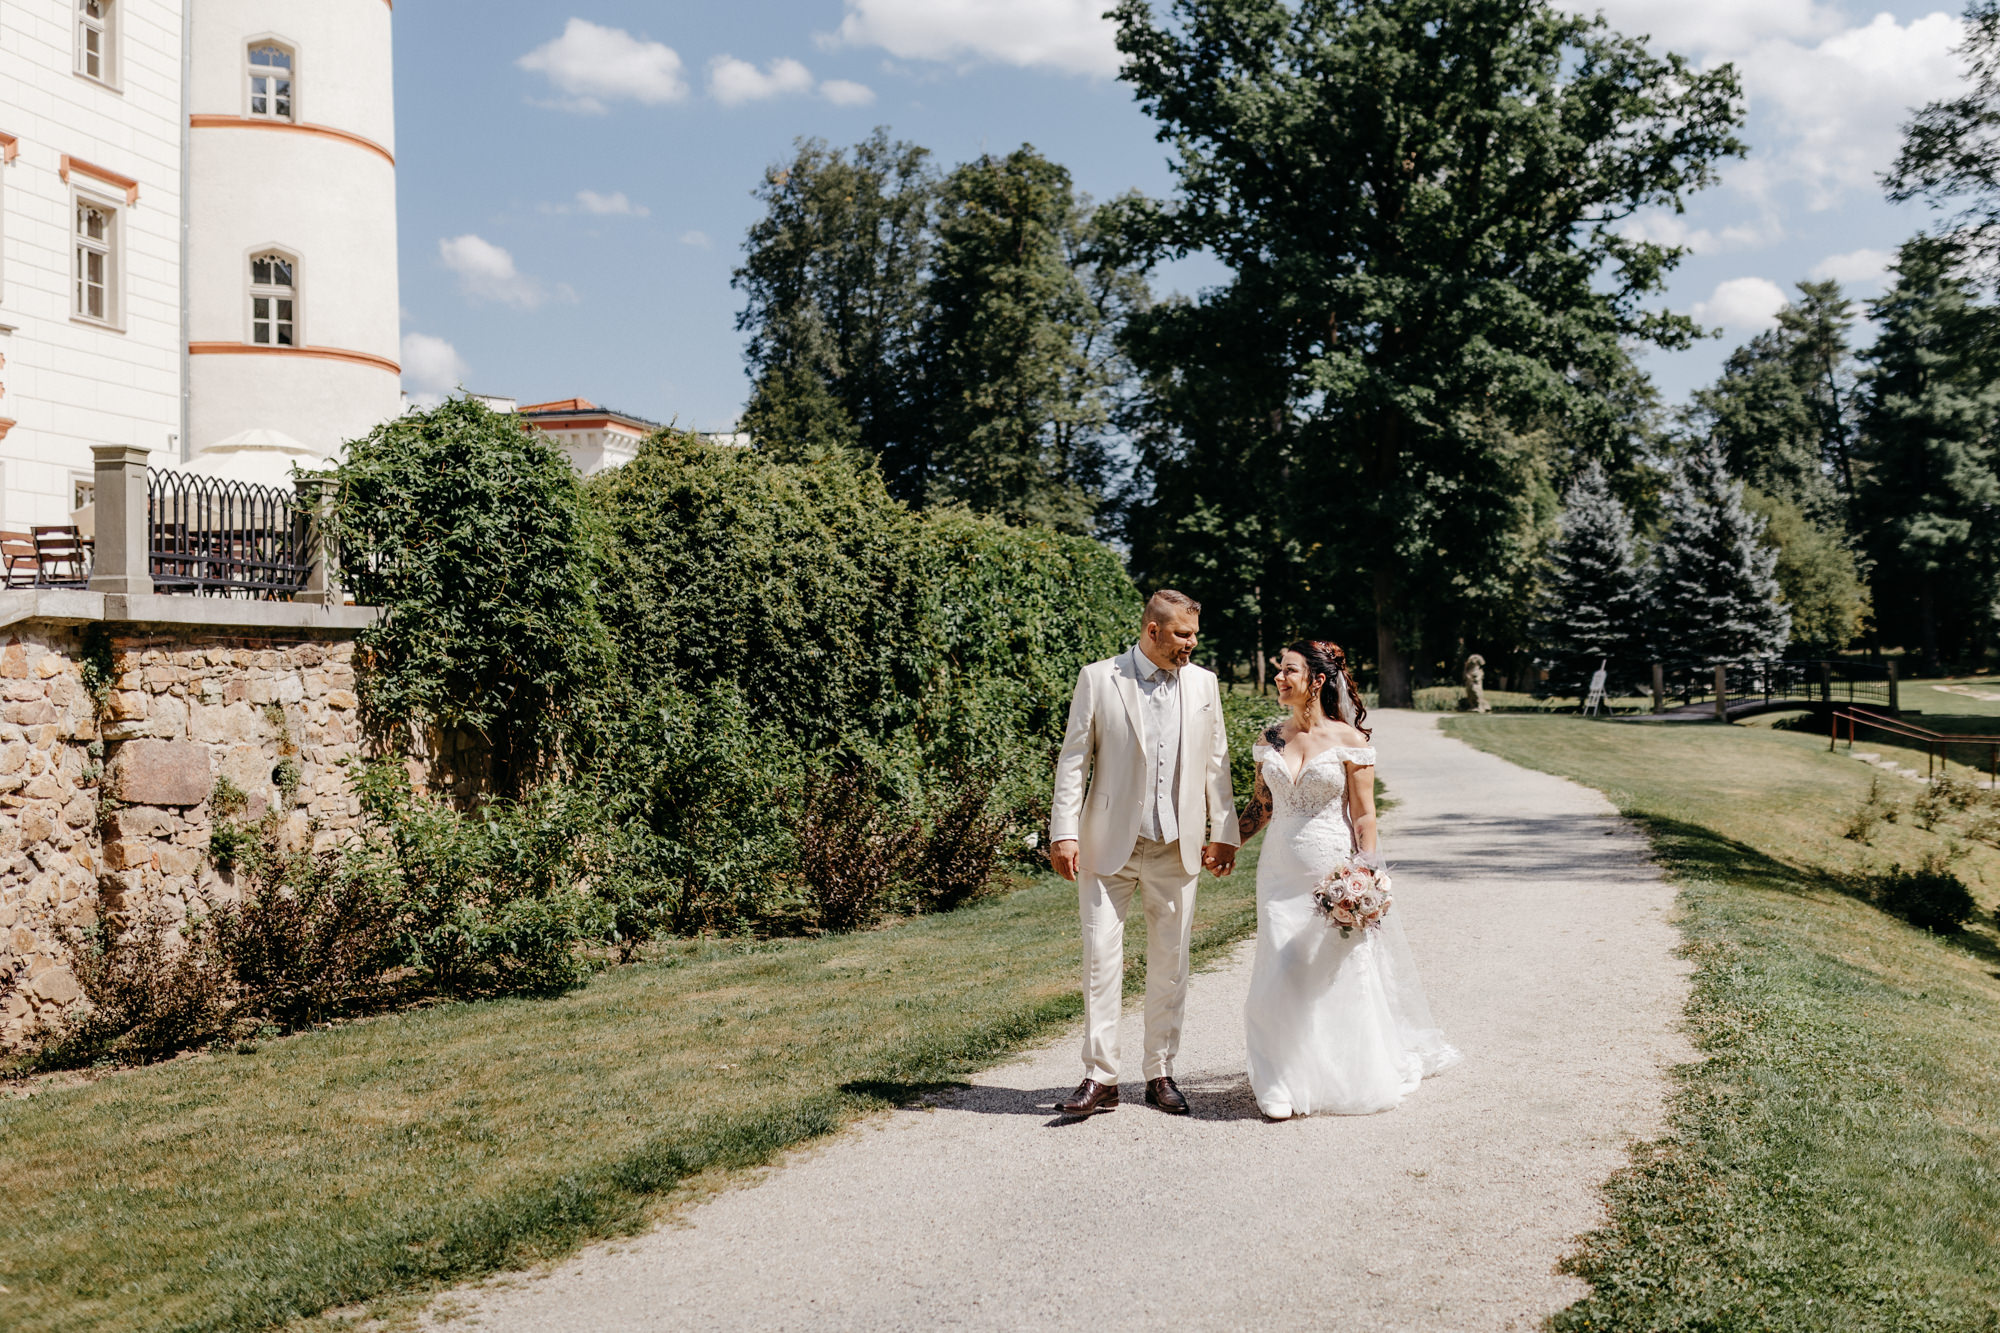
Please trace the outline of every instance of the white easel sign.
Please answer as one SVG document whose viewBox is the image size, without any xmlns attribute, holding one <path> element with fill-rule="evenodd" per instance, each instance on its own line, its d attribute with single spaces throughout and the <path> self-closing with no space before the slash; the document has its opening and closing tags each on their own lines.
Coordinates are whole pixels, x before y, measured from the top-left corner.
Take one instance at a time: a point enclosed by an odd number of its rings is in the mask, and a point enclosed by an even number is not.
<svg viewBox="0 0 2000 1333">
<path fill-rule="evenodd" d="M 1607 662 L 1601 661 L 1600 667 L 1593 673 L 1589 683 L 1589 690 L 1584 712 L 1586 716 L 1595 716 L 1603 703 L 1607 676 Z"/>
</svg>

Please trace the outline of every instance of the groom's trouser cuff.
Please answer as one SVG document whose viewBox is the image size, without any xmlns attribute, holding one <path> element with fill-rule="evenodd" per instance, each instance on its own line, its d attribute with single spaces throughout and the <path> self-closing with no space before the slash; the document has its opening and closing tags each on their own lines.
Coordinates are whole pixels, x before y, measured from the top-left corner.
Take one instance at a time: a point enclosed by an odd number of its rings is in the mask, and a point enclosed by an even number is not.
<svg viewBox="0 0 2000 1333">
<path fill-rule="evenodd" d="M 1086 1076 L 1110 1084 L 1119 1076 L 1118 1028 L 1123 998 L 1123 940 L 1125 919 L 1133 894 L 1138 893 L 1147 924 L 1147 977 L 1145 1007 L 1144 1076 L 1148 1079 L 1171 1075 L 1180 1040 L 1188 980 L 1188 958 L 1196 879 L 1183 868 L 1178 842 L 1139 841 L 1126 865 L 1110 876 L 1085 872 L 1077 878 L 1083 941 L 1084 1036 L 1082 1053 Z"/>
</svg>

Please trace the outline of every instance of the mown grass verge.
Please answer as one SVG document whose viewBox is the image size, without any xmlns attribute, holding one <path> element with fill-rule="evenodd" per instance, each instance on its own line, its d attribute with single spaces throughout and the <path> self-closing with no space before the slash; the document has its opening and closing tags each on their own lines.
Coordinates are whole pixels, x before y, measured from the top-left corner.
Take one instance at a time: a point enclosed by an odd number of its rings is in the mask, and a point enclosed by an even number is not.
<svg viewBox="0 0 2000 1333">
<path fill-rule="evenodd" d="M 1592 1295 L 1551 1320 L 1554 1330 L 1990 1330 L 2000 1326 L 2000 957 L 1990 916 L 1959 937 L 1930 936 L 1878 911 L 1854 891 L 1890 864 L 1915 861 L 1946 837 L 1904 823 L 1879 829 L 1872 845 L 1840 836 L 1845 813 L 1866 798 L 1871 772 L 1807 736 L 1742 728 L 1625 726 L 1577 721 L 1475 718 L 1445 723 L 1451 733 L 1513 761 L 1597 786 L 1648 829 L 1658 856 L 1679 887 L 1680 923 L 1696 968 L 1687 1024 L 1704 1059 L 1677 1070 L 1667 1135 L 1641 1149 L 1607 1188 L 1610 1224 L 1588 1236 L 1566 1267 L 1592 1284 Z M 1985 909 L 2000 895 L 2000 854 L 1960 844 L 1955 865 Z"/>
<path fill-rule="evenodd" d="M 667 945 L 655 960 L 609 971 L 562 999 L 493 1001 L 408 1012 L 69 1085 L 49 1081 L 0 1104 L 8 1199 L 0 1224 L 0 1329 L 73 1330 L 249 1330 L 540 1260 L 589 1239 L 630 1232 L 672 1205 L 692 1179 L 755 1166 L 869 1113 L 960 1078 L 1059 1028 L 1080 1013 L 1075 890 L 1049 877 L 1015 893 L 865 934 L 754 944 Z M 1203 880 L 1194 931 L 1198 965 L 1254 930 L 1254 856 L 1229 881 Z M 1129 988 L 1143 984 L 1143 926 L 1136 911 L 1128 934 Z"/>
</svg>

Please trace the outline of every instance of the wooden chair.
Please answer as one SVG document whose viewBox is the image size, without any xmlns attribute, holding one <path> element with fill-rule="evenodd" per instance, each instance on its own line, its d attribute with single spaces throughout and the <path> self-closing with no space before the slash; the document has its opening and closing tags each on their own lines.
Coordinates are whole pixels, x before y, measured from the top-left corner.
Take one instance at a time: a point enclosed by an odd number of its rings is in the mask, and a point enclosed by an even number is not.
<svg viewBox="0 0 2000 1333">
<path fill-rule="evenodd" d="M 81 537 L 78 528 L 72 525 L 35 526 L 32 531 L 38 569 L 37 586 L 82 588 L 88 585 L 88 546 Z"/>
<path fill-rule="evenodd" d="M 36 584 L 39 566 L 33 535 L 27 532 L 0 531 L 0 561 L 4 561 L 5 587 L 9 589 L 28 588 Z"/>
</svg>

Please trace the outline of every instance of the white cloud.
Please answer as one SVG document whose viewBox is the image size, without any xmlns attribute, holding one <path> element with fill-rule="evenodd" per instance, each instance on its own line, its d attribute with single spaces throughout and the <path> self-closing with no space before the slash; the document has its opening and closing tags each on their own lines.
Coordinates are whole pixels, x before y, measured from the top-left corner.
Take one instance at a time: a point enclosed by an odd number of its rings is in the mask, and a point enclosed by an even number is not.
<svg viewBox="0 0 2000 1333">
<path fill-rule="evenodd" d="M 562 109 L 591 114 L 604 114 L 610 101 L 630 100 L 651 106 L 679 100 L 688 94 L 680 56 L 664 44 L 639 38 L 621 29 L 603 27 L 572 16 L 560 36 L 532 50 L 516 62 L 520 68 L 545 74 L 555 87 L 567 96 L 550 104 Z"/>
<path fill-rule="evenodd" d="M 697 230 L 690 230 L 681 234 L 678 239 L 682 244 L 697 248 L 708 249 L 712 243 L 710 237 L 704 232 Z"/>
<path fill-rule="evenodd" d="M 709 94 L 724 105 L 733 105 L 785 95 L 807 92 L 813 88 L 813 77 L 804 65 L 794 59 L 784 58 L 773 60 L 761 72 L 754 64 L 722 54 L 710 61 Z"/>
<path fill-rule="evenodd" d="M 1758 247 L 1779 239 L 1782 229 L 1776 218 L 1768 215 L 1753 224 L 1740 224 L 1716 229 L 1691 227 L 1683 216 L 1669 212 L 1654 212 L 1629 218 L 1616 229 L 1625 238 L 1684 248 L 1697 256 Z"/>
<path fill-rule="evenodd" d="M 837 37 L 849 45 L 878 46 L 903 59 L 951 61 L 983 60 L 1105 77 L 1116 76 L 1120 63 L 1112 25 L 1104 16 L 1106 0 L 845 0 L 847 10 Z"/>
<path fill-rule="evenodd" d="M 1810 277 L 1820 280 L 1832 279 L 1848 285 L 1863 286 L 1878 286 L 1896 257 L 1887 250 L 1865 248 L 1827 257 L 1812 269 Z"/>
<path fill-rule="evenodd" d="M 450 342 L 441 338 L 416 332 L 407 332 L 401 339 L 402 386 L 416 404 L 426 407 L 434 406 L 461 384 L 470 369 Z"/>
<path fill-rule="evenodd" d="M 1813 208 L 1829 207 L 1840 192 L 1850 189 L 1874 191 L 1878 174 L 1891 163 L 1902 141 L 1902 127 L 1917 106 L 1955 92 L 1962 84 L 1962 63 L 1952 50 L 1963 40 L 1960 21 L 1946 14 L 1936 13 L 1902 24 L 1882 13 L 1866 25 L 1843 30 L 1810 47 L 1788 42 L 1761 43 L 1742 57 L 1741 64 L 1753 114 L 1770 110 L 1777 132 L 1776 175 L 1805 183 Z"/>
<path fill-rule="evenodd" d="M 476 300 L 492 301 L 531 310 L 543 303 L 547 296 L 540 283 L 518 271 L 509 251 L 473 234 L 440 239 L 439 252 L 445 266 L 458 275 L 462 292 Z"/>
<path fill-rule="evenodd" d="M 633 203 L 622 191 L 606 194 L 586 189 L 578 192 L 576 196 L 577 205 L 583 212 L 595 215 L 608 215 L 645 217 L 650 215 L 650 210 L 646 206 Z"/>
<path fill-rule="evenodd" d="M 875 92 L 865 85 L 847 80 L 831 79 L 822 82 L 819 86 L 820 95 L 837 106 L 858 106 L 870 104 L 875 100 Z"/>
<path fill-rule="evenodd" d="M 1777 313 L 1789 302 L 1786 293 L 1773 281 L 1760 277 L 1741 277 L 1720 282 L 1708 300 L 1695 303 L 1691 313 L 1696 321 L 1705 325 L 1720 324 L 1726 331 L 1751 333 L 1775 326 Z"/>
<path fill-rule="evenodd" d="M 1712 52 L 1737 53 L 1756 43 L 1772 39 L 1807 40 L 1831 34 L 1843 25 L 1837 9 L 1805 0 L 1558 0 L 1560 7 L 1589 15 L 1601 10 L 1612 28 L 1625 35 L 1651 37 L 1654 48 L 1671 50 L 1692 56 Z"/>
</svg>

